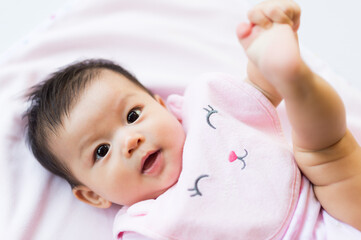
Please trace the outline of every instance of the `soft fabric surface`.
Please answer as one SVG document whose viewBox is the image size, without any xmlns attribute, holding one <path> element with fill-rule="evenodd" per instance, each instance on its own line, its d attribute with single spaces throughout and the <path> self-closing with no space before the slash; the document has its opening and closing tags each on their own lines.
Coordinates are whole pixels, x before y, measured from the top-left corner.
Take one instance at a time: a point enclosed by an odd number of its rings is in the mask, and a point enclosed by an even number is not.
<svg viewBox="0 0 361 240">
<path fill-rule="evenodd" d="M 48 173 L 34 159 L 24 141 L 24 122 L 21 116 L 27 105 L 22 97 L 28 87 L 44 79 L 46 75 L 71 62 L 87 58 L 107 58 L 117 61 L 136 75 L 144 84 L 165 96 L 171 92 L 179 92 L 197 76 L 205 72 L 225 72 L 241 78 L 245 75 L 246 58 L 236 38 L 235 29 L 237 24 L 246 19 L 247 4 L 245 1 L 233 0 L 220 1 L 216 0 L 157 0 L 153 1 L 147 0 L 80 0 L 70 2 L 54 16 L 42 25 L 36 31 L 14 47 L 0 59 L 0 105 L 2 110 L 0 121 L 0 149 L 2 156 L 0 163 L 0 233 L 2 239 L 111 239 L 113 218 L 119 207 L 115 206 L 107 210 L 98 210 L 77 201 L 73 196 L 66 182 Z M 334 85 L 344 98 L 348 113 L 348 121 L 357 138 L 361 140 L 361 100 L 359 92 L 350 87 L 324 64 L 304 49 L 303 54 L 312 67 Z M 285 117 L 284 106 L 279 109 L 286 136 L 290 137 L 290 130 Z M 336 222 L 335 229 L 346 229 L 354 235 L 353 229 L 328 217 L 331 221 Z"/>
</svg>

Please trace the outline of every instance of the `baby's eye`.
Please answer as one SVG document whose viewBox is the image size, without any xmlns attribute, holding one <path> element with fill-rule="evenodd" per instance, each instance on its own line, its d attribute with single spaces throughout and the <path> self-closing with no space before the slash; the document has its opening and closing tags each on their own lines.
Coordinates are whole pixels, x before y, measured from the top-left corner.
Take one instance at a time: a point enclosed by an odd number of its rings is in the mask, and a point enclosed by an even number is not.
<svg viewBox="0 0 361 240">
<path fill-rule="evenodd" d="M 133 109 L 128 113 L 127 118 L 128 125 L 129 124 L 134 123 L 139 117 L 141 113 L 141 110 L 138 108 L 134 109 Z"/>
<path fill-rule="evenodd" d="M 101 159 L 105 157 L 109 150 L 110 146 L 109 144 L 103 144 L 101 145 L 96 148 L 94 156 L 95 160 L 96 161 Z"/>
</svg>

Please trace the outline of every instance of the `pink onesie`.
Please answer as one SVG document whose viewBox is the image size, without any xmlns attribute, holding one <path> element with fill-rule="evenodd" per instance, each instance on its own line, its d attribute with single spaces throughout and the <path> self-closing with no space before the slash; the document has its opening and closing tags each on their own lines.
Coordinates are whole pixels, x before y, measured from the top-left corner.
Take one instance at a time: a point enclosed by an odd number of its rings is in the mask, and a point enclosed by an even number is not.
<svg viewBox="0 0 361 240">
<path fill-rule="evenodd" d="M 293 158 L 292 150 L 283 135 L 276 110 L 266 97 L 250 85 L 224 74 L 208 74 L 191 84 L 186 90 L 184 96 L 171 95 L 168 99 L 169 108 L 182 123 L 187 135 L 183 153 L 183 169 L 177 184 L 156 199 L 143 201 L 121 209 L 116 217 L 113 230 L 115 239 L 126 239 L 135 233 L 149 239 L 259 239 L 298 239 L 303 236 L 307 239 L 321 239 L 326 234 L 315 231 L 324 224 L 319 203 L 315 200 L 311 186 L 307 180 L 302 178 Z"/>
</svg>

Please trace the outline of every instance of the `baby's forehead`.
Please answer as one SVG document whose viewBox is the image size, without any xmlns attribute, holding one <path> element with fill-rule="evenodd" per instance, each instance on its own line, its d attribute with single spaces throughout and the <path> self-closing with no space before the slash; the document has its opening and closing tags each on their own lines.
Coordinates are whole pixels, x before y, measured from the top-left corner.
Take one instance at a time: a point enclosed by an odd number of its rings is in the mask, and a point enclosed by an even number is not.
<svg viewBox="0 0 361 240">
<path fill-rule="evenodd" d="M 130 102 L 133 96 L 138 96 L 140 92 L 147 94 L 145 90 L 126 77 L 116 72 L 106 69 L 98 72 L 98 74 L 85 85 L 83 89 L 79 89 L 77 96 L 74 97 L 68 111 L 63 114 L 61 121 L 62 122 L 58 129 L 55 139 L 59 137 L 69 136 L 73 136 L 73 133 L 77 132 L 77 129 L 83 128 L 87 123 L 107 120 L 103 117 L 110 116 L 112 112 L 119 112 L 125 104 Z M 96 121 L 88 121 L 93 119 L 99 119 Z"/>
<path fill-rule="evenodd" d="M 141 92 L 145 92 L 146 93 L 153 97 L 154 95 L 153 93 L 134 77 L 132 76 L 127 76 L 114 70 L 110 69 L 102 68 L 104 69 L 99 69 L 99 71 L 97 75 L 93 80 L 99 80 L 101 81 L 107 79 L 114 79 L 117 81 L 124 82 L 132 84 L 131 85 L 136 87 L 136 89 L 132 88 L 133 91 Z M 121 91 L 126 92 L 130 89 L 124 88 Z"/>
<path fill-rule="evenodd" d="M 91 82 L 93 83 L 99 81 L 101 81 L 102 84 L 109 84 L 110 82 L 106 80 L 113 80 L 126 83 L 131 83 L 129 84 L 133 85 L 139 89 L 137 90 L 143 90 L 143 87 L 139 84 L 141 83 L 136 82 L 136 80 L 131 79 L 123 74 L 110 69 L 102 68 L 104 69 L 99 69 L 97 73 L 94 77 Z M 124 87 L 123 91 L 127 91 L 126 87 L 125 89 Z"/>
<path fill-rule="evenodd" d="M 104 68 L 100 68 L 102 69 L 98 69 L 97 73 L 94 77 L 92 82 L 97 81 L 103 81 L 109 79 L 110 79 L 122 82 L 122 81 L 131 83 L 135 83 L 134 82 L 123 74 L 110 69 Z"/>
<path fill-rule="evenodd" d="M 133 81 L 122 74 L 110 69 L 102 68 L 98 68 L 100 69 L 95 69 L 91 70 L 94 71 L 89 75 L 88 80 L 84 82 L 83 87 L 79 88 L 78 87 L 78 92 L 77 92 L 72 105 L 73 108 L 77 103 L 89 90 L 90 89 L 94 88 L 96 89 L 101 87 L 110 86 L 109 88 L 115 90 L 119 90 L 116 88 L 111 88 L 117 83 L 124 84 L 124 83 L 133 85 L 138 88 L 137 84 L 133 83 Z M 126 93 L 129 89 L 123 86 L 122 90 L 117 94 L 122 94 Z M 138 89 L 141 90 L 141 88 Z"/>
<path fill-rule="evenodd" d="M 108 69 L 98 69 L 96 74 L 92 74 L 91 79 L 87 82 L 85 84 L 83 88 L 79 90 L 73 101 L 69 110 L 69 116 L 73 112 L 74 108 L 85 102 L 90 101 L 95 101 L 103 96 L 103 99 L 118 98 L 127 98 L 127 96 L 142 93 L 148 94 L 150 92 L 140 84 L 118 72 Z M 104 90 L 107 93 L 104 97 Z M 152 94 L 149 95 L 153 96 Z"/>
<path fill-rule="evenodd" d="M 155 97 L 149 90 L 144 87 L 136 80 L 131 79 L 124 75 L 120 73 L 110 69 L 93 69 L 97 71 L 92 73 L 88 76 L 88 80 L 84 83 L 83 87 L 79 88 L 72 98 L 66 101 L 70 101 L 69 107 L 64 113 L 62 117 L 62 123 L 65 123 L 73 114 L 81 109 L 84 111 L 91 111 L 99 102 L 99 98 L 111 100 L 114 105 L 121 99 L 126 99 L 128 96 L 133 95 L 146 94 L 152 97 Z M 104 90 L 107 93 L 104 97 Z M 89 106 L 87 108 L 83 106 Z"/>
</svg>

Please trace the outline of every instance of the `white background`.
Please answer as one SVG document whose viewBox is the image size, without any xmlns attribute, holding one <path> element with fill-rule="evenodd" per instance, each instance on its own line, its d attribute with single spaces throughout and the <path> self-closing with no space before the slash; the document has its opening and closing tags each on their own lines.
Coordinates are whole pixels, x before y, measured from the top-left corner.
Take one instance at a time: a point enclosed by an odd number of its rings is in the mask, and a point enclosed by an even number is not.
<svg viewBox="0 0 361 240">
<path fill-rule="evenodd" d="M 335 71 L 361 90 L 361 79 L 359 71 L 361 68 L 361 19 L 360 15 L 361 9 L 361 1 L 353 0 L 295 0 L 302 8 L 301 25 L 299 32 L 299 38 L 302 44 L 322 59 L 326 61 Z M 10 48 L 10 46 L 28 34 L 33 29 L 50 17 L 60 7 L 67 2 L 63 0 L 0 0 L 0 55 Z M 254 3 L 260 2 L 260 0 L 249 0 L 249 2 Z"/>
</svg>

